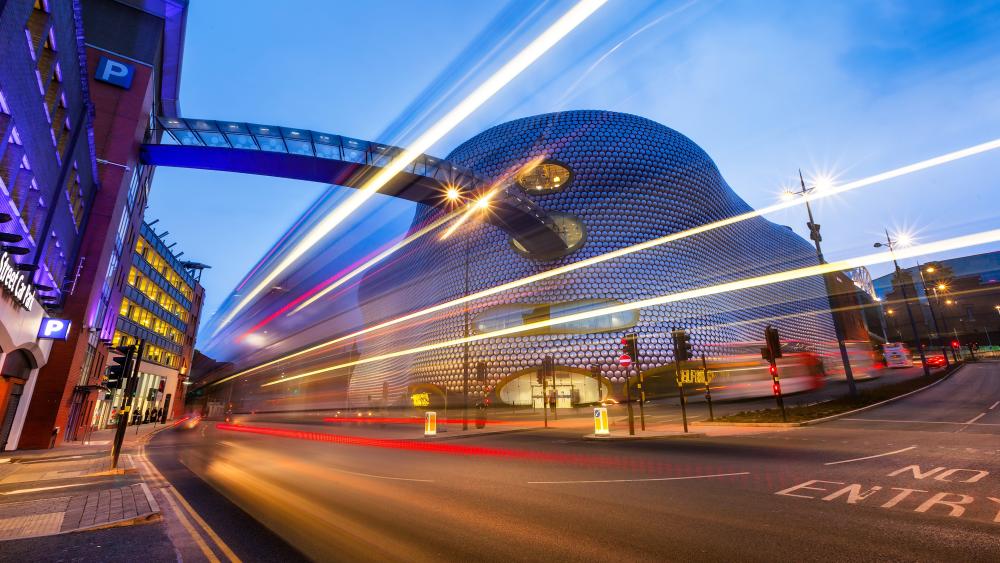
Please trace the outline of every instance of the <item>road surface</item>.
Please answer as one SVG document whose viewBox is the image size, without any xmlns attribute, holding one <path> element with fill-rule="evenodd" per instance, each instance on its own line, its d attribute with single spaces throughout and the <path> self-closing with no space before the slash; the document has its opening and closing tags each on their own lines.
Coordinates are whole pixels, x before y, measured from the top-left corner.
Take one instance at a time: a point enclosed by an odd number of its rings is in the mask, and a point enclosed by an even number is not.
<svg viewBox="0 0 1000 563">
<path fill-rule="evenodd" d="M 346 436 L 335 427 L 313 429 L 261 424 L 228 429 L 206 421 L 191 430 L 161 433 L 145 453 L 237 558 L 249 561 L 306 558 L 331 561 L 499 561 L 522 560 L 662 561 L 666 560 L 819 561 L 999 561 L 1000 546 L 1000 362 L 969 364 L 938 385 L 897 402 L 824 425 L 725 437 L 602 443 L 581 440 L 580 431 L 552 429 L 430 442 Z M 224 561 L 218 543 L 206 543 Z"/>
</svg>

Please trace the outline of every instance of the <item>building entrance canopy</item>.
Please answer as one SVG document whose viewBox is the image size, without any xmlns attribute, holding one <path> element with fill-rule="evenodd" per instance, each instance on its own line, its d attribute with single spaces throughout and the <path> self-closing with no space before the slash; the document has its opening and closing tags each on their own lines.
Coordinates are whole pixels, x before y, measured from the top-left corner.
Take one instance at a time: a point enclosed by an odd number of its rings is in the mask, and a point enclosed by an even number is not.
<svg viewBox="0 0 1000 563">
<path fill-rule="evenodd" d="M 327 133 L 269 125 L 160 116 L 157 123 L 162 129 L 152 137 L 160 142 L 142 145 L 140 157 L 143 164 L 236 172 L 327 183 L 355 188 L 359 188 L 404 149 Z M 534 253 L 545 254 L 562 252 L 567 246 L 551 217 L 515 185 L 506 185 L 491 199 L 491 211 L 485 220 L 506 231 L 523 247 Z M 490 182 L 476 176 L 471 170 L 431 156 L 420 155 L 378 192 L 431 206 L 442 206 L 446 200 L 443 196 L 448 187 L 457 187 L 470 194 L 484 189 Z"/>
</svg>

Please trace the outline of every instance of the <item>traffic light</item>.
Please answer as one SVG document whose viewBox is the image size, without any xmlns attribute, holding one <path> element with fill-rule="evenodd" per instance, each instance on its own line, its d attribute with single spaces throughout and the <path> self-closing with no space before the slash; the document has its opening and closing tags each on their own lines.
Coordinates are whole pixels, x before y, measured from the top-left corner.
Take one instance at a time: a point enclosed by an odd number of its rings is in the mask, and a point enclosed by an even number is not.
<svg viewBox="0 0 1000 563">
<path fill-rule="evenodd" d="M 762 349 L 762 357 L 769 361 L 777 359 L 782 357 L 780 340 L 780 336 L 777 329 L 768 325 L 765 329 L 765 339 L 766 347 Z"/>
<path fill-rule="evenodd" d="M 477 362 L 476 368 L 477 380 L 483 384 L 487 383 L 487 367 L 485 362 Z"/>
<path fill-rule="evenodd" d="M 956 339 L 951 342 L 951 347 L 956 350 L 960 348 L 960 342 Z"/>
<path fill-rule="evenodd" d="M 780 382 L 776 381 L 774 381 L 772 385 L 772 389 L 773 393 L 776 397 L 781 395 L 781 391 Z"/>
<path fill-rule="evenodd" d="M 130 372 L 132 358 L 135 352 L 135 346 L 122 346 L 115 349 L 121 354 L 110 359 L 115 364 L 108 366 L 106 374 L 106 387 L 109 389 L 118 389 L 122 387 Z"/>
<path fill-rule="evenodd" d="M 682 329 L 672 331 L 675 358 L 678 362 L 690 360 L 693 354 L 690 339 L 690 335 Z"/>
<path fill-rule="evenodd" d="M 637 343 L 637 335 L 634 333 L 628 333 L 623 337 L 621 341 L 623 348 L 623 352 L 631 358 L 633 362 L 638 362 Z"/>
</svg>

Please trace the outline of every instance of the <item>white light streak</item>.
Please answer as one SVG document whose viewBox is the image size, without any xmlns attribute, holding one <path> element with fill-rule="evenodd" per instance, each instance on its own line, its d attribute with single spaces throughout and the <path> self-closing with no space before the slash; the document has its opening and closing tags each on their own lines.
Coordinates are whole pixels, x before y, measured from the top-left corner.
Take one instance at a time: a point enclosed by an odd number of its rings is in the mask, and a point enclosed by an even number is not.
<svg viewBox="0 0 1000 563">
<path fill-rule="evenodd" d="M 700 288 L 548 319 L 522 325 L 392 352 L 326 367 L 262 384 L 262 388 L 354 366 L 455 346 L 487 339 L 518 334 L 552 326 L 585 320 L 591 318 L 719 294 L 739 290 L 758 287 L 881 263 L 889 262 L 896 258 L 903 259 L 1000 241 L 1000 229 L 983 232 L 910 247 L 895 252 L 895 257 L 890 250 L 853 258 Z"/>
<path fill-rule="evenodd" d="M 219 324 L 213 334 L 217 334 L 241 311 L 288 268 L 319 242 L 347 217 L 367 201 L 392 178 L 425 152 L 578 26 L 604 4 L 607 0 L 581 0 L 540 35 L 421 135 L 340 206 L 333 210 L 306 234 L 259 283 L 240 300 Z"/>
<path fill-rule="evenodd" d="M 376 324 L 342 336 L 326 341 L 234 374 L 215 383 L 219 384 L 229 380 L 332 345 L 440 311 L 590 266 L 655 247 L 698 234 L 785 209 L 811 201 L 829 197 L 914 173 L 1000 148 L 1000 138 L 921 161 L 821 191 L 815 191 L 802 197 L 795 197 L 767 207 L 627 247 L 496 286 Z"/>
</svg>

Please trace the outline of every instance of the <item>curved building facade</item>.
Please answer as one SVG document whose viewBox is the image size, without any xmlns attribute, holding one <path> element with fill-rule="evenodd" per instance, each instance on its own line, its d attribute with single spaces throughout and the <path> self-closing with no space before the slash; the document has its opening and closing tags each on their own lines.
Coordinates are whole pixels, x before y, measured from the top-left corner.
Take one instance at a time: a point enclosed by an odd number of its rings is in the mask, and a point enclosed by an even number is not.
<svg viewBox="0 0 1000 563">
<path fill-rule="evenodd" d="M 364 279 L 360 301 L 366 324 L 375 322 L 564 265 L 749 211 L 750 207 L 727 184 L 712 160 L 696 143 L 670 128 L 638 116 L 602 111 L 569 111 L 524 118 L 494 127 L 458 146 L 447 158 L 492 181 L 513 182 L 556 220 L 570 250 L 558 256 L 533 256 L 514 244 L 504 232 L 482 224 L 469 224 L 446 241 L 430 236 L 391 269 Z M 555 359 L 560 406 L 596 400 L 599 385 L 603 396 L 620 396 L 626 373 L 617 363 L 622 335 L 633 331 L 639 336 L 639 368 L 650 374 L 668 369 L 672 360 L 671 329 L 688 329 L 695 354 L 715 358 L 727 355 L 734 344 L 759 341 L 766 323 L 779 327 L 783 339 L 799 341 L 820 351 L 835 339 L 821 278 L 816 277 L 665 304 L 632 312 L 618 313 L 506 337 L 492 338 L 356 367 L 350 382 L 352 403 L 380 395 L 385 380 L 393 396 L 422 388 L 460 394 L 467 364 L 473 396 L 488 392 L 504 403 L 525 404 L 538 394 L 531 384 L 544 356 Z M 634 253 L 473 302 L 467 313 L 457 308 L 433 320 L 358 344 L 361 357 L 477 334 L 616 303 L 624 303 L 816 264 L 813 247 L 786 227 L 755 218 Z M 414 228 L 441 212 L 427 207 L 416 215 Z"/>
</svg>

